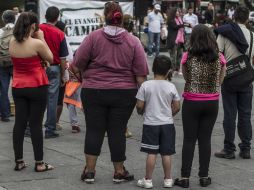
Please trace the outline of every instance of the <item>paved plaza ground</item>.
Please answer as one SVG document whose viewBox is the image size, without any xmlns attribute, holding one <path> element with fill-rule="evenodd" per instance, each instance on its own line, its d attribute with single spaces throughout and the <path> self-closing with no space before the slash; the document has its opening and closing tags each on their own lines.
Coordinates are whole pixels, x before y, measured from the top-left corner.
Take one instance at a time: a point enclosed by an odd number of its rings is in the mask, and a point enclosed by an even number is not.
<svg viewBox="0 0 254 190">
<path fill-rule="evenodd" d="M 79 179 L 84 166 L 84 156 L 83 152 L 85 131 L 84 115 L 79 111 L 79 117 L 82 128 L 82 133 L 72 135 L 67 110 L 65 107 L 61 120 L 63 127 L 60 138 L 45 140 L 44 145 L 45 161 L 55 166 L 55 170 L 44 173 L 38 173 L 34 172 L 34 166 L 33 153 L 30 138 L 25 138 L 24 147 L 24 158 L 29 165 L 29 167 L 20 172 L 13 171 L 14 165 L 14 158 L 12 144 L 12 131 L 14 123 L 14 118 L 11 118 L 11 122 L 7 123 L 0 122 L 0 190 L 96 190 L 139 189 L 136 185 L 136 181 L 119 184 L 113 184 L 112 180 L 113 174 L 113 167 L 110 161 L 110 155 L 107 143 L 107 137 L 105 137 L 101 155 L 98 161 L 96 172 L 96 183 L 92 185 L 87 185 Z M 205 189 L 212 190 L 254 190 L 254 152 L 252 152 L 253 159 L 247 160 L 240 159 L 237 151 L 237 158 L 234 160 L 222 160 L 212 156 L 210 167 L 210 174 L 212 178 L 212 185 Z M 126 168 L 135 175 L 136 180 L 144 176 L 146 154 L 139 152 L 142 127 L 142 117 L 138 116 L 135 110 L 128 124 L 129 129 L 133 133 L 133 137 L 127 140 L 127 160 L 125 164 Z M 177 133 L 176 144 L 176 153 L 173 157 L 172 177 L 175 178 L 180 176 L 182 139 L 183 135 L 182 131 L 181 112 L 175 117 L 175 124 Z M 222 148 L 223 136 L 222 122 L 223 116 L 223 111 L 221 101 L 220 103 L 220 109 L 218 118 L 213 132 L 212 143 L 212 154 Z M 190 189 L 195 190 L 204 189 L 199 186 L 198 177 L 198 155 L 196 150 L 190 182 Z M 160 159 L 158 159 L 153 179 L 154 189 L 162 189 L 163 181 L 163 172 Z M 179 76 L 172 79 L 180 93 L 183 91 L 184 80 Z M 150 67 L 153 59 L 149 59 Z M 174 186 L 173 189 L 181 189 Z M 239 142 L 238 137 L 235 141 Z"/>
</svg>

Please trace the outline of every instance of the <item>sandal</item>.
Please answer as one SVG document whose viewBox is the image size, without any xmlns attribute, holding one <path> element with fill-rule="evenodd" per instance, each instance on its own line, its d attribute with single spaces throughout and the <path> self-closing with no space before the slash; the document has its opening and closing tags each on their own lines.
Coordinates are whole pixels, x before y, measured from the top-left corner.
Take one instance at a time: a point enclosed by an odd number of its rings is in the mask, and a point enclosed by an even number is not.
<svg viewBox="0 0 254 190">
<path fill-rule="evenodd" d="M 16 161 L 16 164 L 14 170 L 16 171 L 20 171 L 27 167 L 28 165 L 22 160 L 20 161 Z"/>
<path fill-rule="evenodd" d="M 79 126 L 75 125 L 73 126 L 72 127 L 72 133 L 79 133 L 81 130 Z"/>
<path fill-rule="evenodd" d="M 55 168 L 47 163 L 41 162 L 37 162 L 39 163 L 35 163 L 35 168 L 34 168 L 36 172 L 43 172 L 47 171 L 52 170 Z M 39 171 L 38 166 L 43 166 L 44 164 L 45 168 L 40 170 Z"/>
</svg>

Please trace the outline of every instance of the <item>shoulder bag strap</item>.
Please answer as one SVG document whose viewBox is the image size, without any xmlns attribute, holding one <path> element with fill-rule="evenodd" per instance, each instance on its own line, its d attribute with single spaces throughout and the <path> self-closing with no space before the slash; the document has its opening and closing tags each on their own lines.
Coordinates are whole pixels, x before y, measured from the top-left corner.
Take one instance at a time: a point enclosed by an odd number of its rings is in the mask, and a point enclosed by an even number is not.
<svg viewBox="0 0 254 190">
<path fill-rule="evenodd" d="M 251 39 L 250 44 L 249 55 L 250 60 L 251 59 L 251 55 L 253 46 L 253 34 L 249 29 Z"/>
</svg>

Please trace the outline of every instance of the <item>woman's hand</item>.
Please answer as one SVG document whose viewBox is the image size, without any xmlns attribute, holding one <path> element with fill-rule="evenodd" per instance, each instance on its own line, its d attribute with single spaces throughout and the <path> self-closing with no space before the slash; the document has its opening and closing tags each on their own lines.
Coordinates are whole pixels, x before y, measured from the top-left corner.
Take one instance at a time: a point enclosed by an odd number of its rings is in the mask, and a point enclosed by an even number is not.
<svg viewBox="0 0 254 190">
<path fill-rule="evenodd" d="M 44 40 L 44 34 L 41 30 L 37 30 L 39 31 L 33 33 L 32 37 L 38 39 L 45 41 Z"/>
<path fill-rule="evenodd" d="M 47 61 L 43 60 L 42 62 L 41 60 L 41 65 L 45 68 L 50 67 L 50 63 Z"/>
<path fill-rule="evenodd" d="M 136 81 L 138 85 L 139 88 L 142 84 L 144 82 L 148 79 L 147 78 L 146 76 L 136 76 Z"/>
</svg>

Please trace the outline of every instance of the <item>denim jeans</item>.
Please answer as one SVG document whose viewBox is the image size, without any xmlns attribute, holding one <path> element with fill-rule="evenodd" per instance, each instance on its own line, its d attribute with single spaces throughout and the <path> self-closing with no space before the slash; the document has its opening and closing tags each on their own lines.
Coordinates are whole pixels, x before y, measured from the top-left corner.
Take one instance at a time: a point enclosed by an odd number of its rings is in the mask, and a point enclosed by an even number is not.
<svg viewBox="0 0 254 190">
<path fill-rule="evenodd" d="M 160 33 L 156 33 L 148 32 L 148 39 L 149 37 L 148 46 L 148 55 L 152 55 L 153 51 L 153 44 L 155 44 L 155 49 L 154 47 L 155 51 L 157 57 L 159 55 L 160 47 Z"/>
<path fill-rule="evenodd" d="M 252 107 L 253 85 L 251 84 L 250 86 L 244 87 L 240 90 L 236 92 L 231 92 L 227 91 L 225 87 L 222 84 L 222 94 L 224 113 L 224 117 L 223 126 L 225 135 L 224 144 L 224 149 L 225 151 L 230 153 L 231 152 L 236 151 L 236 147 L 234 143 L 236 126 L 236 118 L 238 113 L 238 120 L 237 124 L 238 134 L 241 140 L 241 142 L 239 145 L 240 150 L 244 151 L 245 150 L 250 150 L 251 146 L 252 135 L 251 114 Z"/>
<path fill-rule="evenodd" d="M 47 112 L 47 119 L 45 125 L 46 129 L 46 133 L 51 133 L 55 131 L 56 129 L 56 121 L 58 97 L 59 93 L 60 81 L 60 67 L 57 65 L 53 65 L 55 66 L 49 66 L 51 67 L 47 68 L 47 74 L 49 81 L 48 93 Z"/>
<path fill-rule="evenodd" d="M 10 103 L 8 94 L 10 82 L 12 75 L 13 67 L 11 66 L 7 67 L 0 67 L 0 106 L 1 110 L 0 110 L 2 119 L 3 118 L 8 118 L 10 115 Z"/>
<path fill-rule="evenodd" d="M 71 104 L 67 104 L 67 107 L 69 111 L 69 116 L 71 124 L 71 126 L 75 126 L 78 125 L 79 121 L 78 123 L 78 118 L 76 108 L 76 106 Z M 80 96 L 81 90 L 81 86 L 80 89 L 79 87 L 70 98 L 80 102 L 81 100 Z"/>
</svg>

